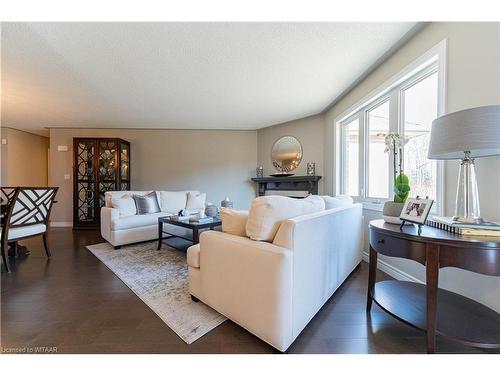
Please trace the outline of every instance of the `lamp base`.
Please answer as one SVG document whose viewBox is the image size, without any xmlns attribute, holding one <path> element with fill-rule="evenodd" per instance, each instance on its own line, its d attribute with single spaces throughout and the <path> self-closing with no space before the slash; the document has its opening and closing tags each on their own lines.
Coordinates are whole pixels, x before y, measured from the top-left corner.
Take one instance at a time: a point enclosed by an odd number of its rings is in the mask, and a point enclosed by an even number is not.
<svg viewBox="0 0 500 375">
<path fill-rule="evenodd" d="M 483 220 L 480 215 L 479 197 L 474 164 L 474 159 L 470 157 L 470 152 L 465 150 L 464 157 L 461 161 L 457 188 L 455 212 L 453 219 L 459 222 L 466 223 L 481 224 Z"/>
<path fill-rule="evenodd" d="M 485 222 L 483 218 L 471 218 L 454 216 L 453 218 L 452 216 L 452 221 L 455 222 L 467 224 L 475 224 L 480 225 L 484 223 Z"/>
</svg>

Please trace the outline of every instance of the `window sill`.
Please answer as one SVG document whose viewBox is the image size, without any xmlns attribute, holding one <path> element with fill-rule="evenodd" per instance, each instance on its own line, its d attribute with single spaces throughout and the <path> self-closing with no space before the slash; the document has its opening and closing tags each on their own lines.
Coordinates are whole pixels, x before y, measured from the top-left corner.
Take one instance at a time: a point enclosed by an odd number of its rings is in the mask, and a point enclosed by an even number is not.
<svg viewBox="0 0 500 375">
<path fill-rule="evenodd" d="M 374 211 L 381 212 L 383 211 L 384 203 L 386 202 L 374 203 L 376 202 L 363 201 L 359 201 L 356 203 L 360 203 L 363 205 L 363 209 Z"/>
</svg>

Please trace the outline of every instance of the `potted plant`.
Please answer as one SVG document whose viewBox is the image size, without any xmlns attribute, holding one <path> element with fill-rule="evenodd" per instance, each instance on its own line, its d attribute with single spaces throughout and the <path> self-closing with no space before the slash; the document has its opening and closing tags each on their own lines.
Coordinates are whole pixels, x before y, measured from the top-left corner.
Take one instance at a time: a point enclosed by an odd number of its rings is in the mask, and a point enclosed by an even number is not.
<svg viewBox="0 0 500 375">
<path fill-rule="evenodd" d="M 384 152 L 391 154 L 393 163 L 394 181 L 394 197 L 392 201 L 385 202 L 383 210 L 383 217 L 385 221 L 389 223 L 400 224 L 400 220 L 399 217 L 410 192 L 409 179 L 407 175 L 403 173 L 402 151 L 408 140 L 396 133 L 389 133 L 387 134 L 379 134 L 384 137 L 386 146 Z"/>
</svg>

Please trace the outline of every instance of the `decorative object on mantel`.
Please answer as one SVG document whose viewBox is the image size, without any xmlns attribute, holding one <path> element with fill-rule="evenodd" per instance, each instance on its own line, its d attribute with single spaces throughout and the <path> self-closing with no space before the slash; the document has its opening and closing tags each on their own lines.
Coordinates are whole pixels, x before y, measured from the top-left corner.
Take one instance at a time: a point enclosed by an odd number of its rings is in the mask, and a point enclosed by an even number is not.
<svg viewBox="0 0 500 375">
<path fill-rule="evenodd" d="M 315 176 L 316 171 L 315 168 L 315 162 L 308 162 L 307 165 L 307 175 L 310 176 Z"/>
<path fill-rule="evenodd" d="M 402 212 L 404 205 L 409 193 L 410 189 L 408 176 L 403 173 L 402 150 L 407 141 L 397 133 L 390 133 L 386 134 L 378 134 L 378 136 L 384 136 L 386 146 L 384 152 L 390 153 L 393 162 L 394 184 L 394 196 L 393 201 L 388 201 L 384 203 L 383 212 L 383 218 L 386 222 L 394 224 L 401 224 L 399 217 Z"/>
<path fill-rule="evenodd" d="M 500 155 L 500 105 L 492 105 L 463 110 L 442 116 L 434 120 L 432 125 L 428 156 L 429 159 L 447 160 L 452 159 L 461 159 L 456 198 L 455 213 L 453 220 L 464 223 L 481 224 L 483 220 L 480 214 L 479 198 L 474 163 L 474 158 L 496 155 Z M 499 172 L 493 170 L 494 174 Z"/>
<path fill-rule="evenodd" d="M 251 180 L 258 184 L 258 196 L 262 196 L 266 195 L 266 191 L 287 191 L 306 192 L 306 194 L 318 194 L 318 182 L 322 176 L 292 176 L 286 177 L 280 176 L 278 177 L 274 177 L 252 178 Z"/>
<path fill-rule="evenodd" d="M 219 211 L 216 205 L 215 205 L 211 203 L 207 203 L 206 209 L 205 210 L 205 214 L 209 217 L 214 217 L 218 215 Z"/>
<path fill-rule="evenodd" d="M 296 169 L 299 165 L 302 159 L 302 147 L 299 141 L 295 137 L 291 136 L 284 136 L 277 140 L 273 145 L 271 152 L 271 157 L 272 163 L 276 170 L 281 173 L 288 173 Z"/>
<path fill-rule="evenodd" d="M 292 173 L 280 172 L 278 173 L 270 174 L 271 177 L 289 177 L 295 175 Z"/>
<path fill-rule="evenodd" d="M 233 208 L 233 202 L 228 198 L 230 197 L 226 197 L 222 202 L 221 200 L 221 207 L 228 208 Z"/>
<path fill-rule="evenodd" d="M 256 169 L 256 177 L 263 177 L 263 168 L 262 166 L 258 166 Z"/>
</svg>

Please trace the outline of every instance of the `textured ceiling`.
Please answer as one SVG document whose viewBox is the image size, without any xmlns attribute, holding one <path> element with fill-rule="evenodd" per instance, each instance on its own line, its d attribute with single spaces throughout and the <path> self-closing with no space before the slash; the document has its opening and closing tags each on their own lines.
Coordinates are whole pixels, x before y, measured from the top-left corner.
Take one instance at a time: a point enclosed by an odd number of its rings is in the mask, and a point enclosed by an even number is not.
<svg viewBox="0 0 500 375">
<path fill-rule="evenodd" d="M 47 127 L 171 128 L 200 129 L 255 129 L 315 114 L 322 110 L 413 27 L 413 23 L 3 23 L 2 28 L 2 125 L 40 133 Z"/>
</svg>

